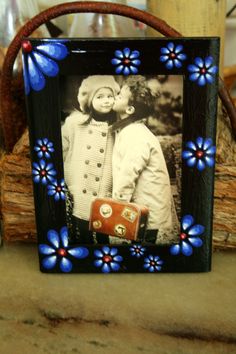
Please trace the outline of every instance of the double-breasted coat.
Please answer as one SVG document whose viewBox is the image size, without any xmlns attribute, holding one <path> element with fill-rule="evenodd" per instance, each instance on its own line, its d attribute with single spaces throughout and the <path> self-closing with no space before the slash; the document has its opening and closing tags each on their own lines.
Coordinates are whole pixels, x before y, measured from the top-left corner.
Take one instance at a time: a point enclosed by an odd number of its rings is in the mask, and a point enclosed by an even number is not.
<svg viewBox="0 0 236 354">
<path fill-rule="evenodd" d="M 73 197 L 74 204 L 73 211 L 73 215 L 84 220 L 89 220 L 91 203 L 97 197 L 111 197 L 112 193 L 112 155 L 114 140 L 107 122 L 99 122 L 80 112 L 76 111 L 69 116 L 62 127 L 62 139 L 65 181 L 67 186 Z"/>
</svg>

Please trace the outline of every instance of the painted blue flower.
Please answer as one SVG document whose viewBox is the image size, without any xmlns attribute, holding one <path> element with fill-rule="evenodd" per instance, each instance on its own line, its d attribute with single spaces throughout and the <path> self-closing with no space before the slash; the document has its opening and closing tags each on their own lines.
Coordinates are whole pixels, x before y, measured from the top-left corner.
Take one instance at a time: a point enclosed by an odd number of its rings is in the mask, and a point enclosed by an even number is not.
<svg viewBox="0 0 236 354">
<path fill-rule="evenodd" d="M 207 84 L 208 83 L 212 83 L 214 79 L 214 75 L 215 75 L 218 69 L 217 66 L 213 65 L 213 57 L 209 56 L 204 59 L 197 57 L 194 60 L 194 64 L 192 64 L 188 66 L 188 70 L 191 74 L 190 73 L 189 79 L 192 81 L 197 81 L 197 82 L 199 86 L 203 86 Z"/>
<path fill-rule="evenodd" d="M 144 266 L 142 266 L 150 272 L 153 272 L 160 271 L 162 267 L 163 263 L 159 256 L 157 256 L 149 255 L 148 257 L 144 259 Z"/>
<path fill-rule="evenodd" d="M 47 164 L 45 160 L 41 159 L 38 163 L 34 162 L 33 163 L 33 167 L 32 171 L 33 177 L 33 181 L 36 183 L 40 183 L 40 182 L 44 185 L 48 184 L 47 183 L 47 182 L 51 182 L 55 179 L 56 171 L 52 163 Z"/>
<path fill-rule="evenodd" d="M 190 215 L 186 215 L 182 218 L 181 223 L 181 229 L 180 240 L 179 244 L 175 244 L 171 246 L 170 251 L 171 255 L 177 255 L 181 253 L 186 256 L 191 256 L 193 252 L 193 247 L 201 247 L 203 243 L 202 239 L 198 236 L 201 235 L 205 231 L 205 227 L 199 224 L 194 224 L 194 218 Z"/>
<path fill-rule="evenodd" d="M 179 44 L 175 45 L 173 42 L 169 42 L 166 47 L 162 47 L 161 50 L 161 52 L 160 61 L 164 63 L 167 69 L 171 69 L 175 67 L 179 69 L 182 65 L 182 61 L 185 60 L 186 60 L 187 56 L 182 52 L 183 50 L 183 45 Z"/>
<path fill-rule="evenodd" d="M 37 153 L 37 156 L 40 158 L 45 158 L 49 159 L 51 157 L 51 153 L 54 152 L 53 143 L 48 140 L 48 138 L 42 138 L 44 139 L 39 139 L 36 141 L 36 145 L 34 148 L 34 149 Z"/>
<path fill-rule="evenodd" d="M 73 265 L 71 260 L 67 258 L 71 256 L 78 259 L 82 259 L 87 257 L 89 253 L 88 249 L 84 247 L 68 247 L 68 231 L 67 227 L 62 227 L 60 231 L 60 235 L 54 230 L 49 230 L 47 233 L 47 238 L 50 244 L 51 245 L 43 244 L 39 244 L 39 253 L 45 256 L 42 260 L 42 267 L 49 270 L 54 268 L 58 262 L 62 272 L 71 272 Z"/>
<path fill-rule="evenodd" d="M 22 45 L 22 49 L 25 56 L 23 61 L 24 67 L 23 65 L 24 71 L 23 69 L 25 87 L 25 91 L 28 96 L 31 88 L 36 91 L 42 90 L 45 86 L 46 81 L 44 75 L 51 77 L 55 77 L 59 71 L 59 67 L 56 60 L 62 60 L 68 55 L 68 51 L 66 46 L 62 43 L 53 41 L 44 43 L 36 46 L 34 48 L 29 40 L 23 40 Z"/>
<path fill-rule="evenodd" d="M 187 149 L 182 152 L 182 157 L 186 160 L 187 166 L 192 167 L 196 165 L 197 169 L 200 171 L 205 170 L 206 166 L 211 167 L 213 167 L 215 162 L 214 156 L 216 151 L 216 147 L 214 146 L 211 138 L 207 138 L 205 139 L 201 137 L 198 137 L 195 142 L 190 141 L 185 144 L 186 148 Z"/>
<path fill-rule="evenodd" d="M 59 183 L 57 180 L 53 180 L 47 187 L 49 196 L 53 196 L 55 201 L 59 201 L 61 198 L 61 200 L 65 200 L 65 183 L 63 178 Z"/>
<path fill-rule="evenodd" d="M 137 66 L 139 66 L 141 62 L 138 58 L 140 56 L 140 52 L 138 50 L 134 50 L 132 51 L 128 48 L 124 48 L 122 52 L 122 50 L 116 50 L 114 54 L 115 56 L 116 57 L 111 60 L 111 63 L 116 66 L 117 66 L 115 70 L 116 74 L 122 74 L 126 75 L 133 74 L 137 74 L 138 70 Z"/>
<path fill-rule="evenodd" d="M 101 267 L 102 272 L 104 273 L 108 273 L 112 271 L 117 271 L 121 268 L 120 267 L 119 261 L 120 263 L 123 259 L 122 256 L 118 255 L 118 249 L 116 248 L 109 248 L 108 246 L 104 246 L 101 250 L 96 250 L 95 249 L 94 254 L 97 258 L 99 258 L 94 261 L 94 265 L 97 267 Z"/>
<path fill-rule="evenodd" d="M 131 255 L 136 257 L 139 258 L 144 255 L 144 253 L 146 249 L 145 247 L 142 247 L 142 245 L 135 244 L 130 247 Z"/>
</svg>

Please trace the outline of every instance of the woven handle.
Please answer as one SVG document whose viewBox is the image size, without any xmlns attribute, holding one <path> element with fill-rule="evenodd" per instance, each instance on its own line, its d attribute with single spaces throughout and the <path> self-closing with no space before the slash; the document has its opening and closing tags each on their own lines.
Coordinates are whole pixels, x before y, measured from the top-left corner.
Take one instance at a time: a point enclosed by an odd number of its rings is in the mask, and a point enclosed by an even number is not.
<svg viewBox="0 0 236 354">
<path fill-rule="evenodd" d="M 13 65 L 21 46 L 22 39 L 28 36 L 41 25 L 59 16 L 72 13 L 92 13 L 113 14 L 134 19 L 146 24 L 166 36 L 175 37 L 181 37 L 182 35 L 171 27 L 164 21 L 144 11 L 139 10 L 129 6 L 104 2 L 94 2 L 88 1 L 86 2 L 74 2 L 61 4 L 50 8 L 40 13 L 29 21 L 20 29 L 10 45 L 7 52 L 3 66 L 0 97 L 1 106 L 2 126 L 4 136 L 6 152 L 10 152 L 17 140 L 17 137 L 14 131 L 14 123 L 11 118 L 12 100 L 12 95 L 11 90 L 13 75 Z M 234 134 L 236 137 L 236 111 L 231 98 L 224 85 L 222 80 L 220 80 L 220 85 L 219 94 L 225 106 L 231 120 L 231 123 Z"/>
</svg>

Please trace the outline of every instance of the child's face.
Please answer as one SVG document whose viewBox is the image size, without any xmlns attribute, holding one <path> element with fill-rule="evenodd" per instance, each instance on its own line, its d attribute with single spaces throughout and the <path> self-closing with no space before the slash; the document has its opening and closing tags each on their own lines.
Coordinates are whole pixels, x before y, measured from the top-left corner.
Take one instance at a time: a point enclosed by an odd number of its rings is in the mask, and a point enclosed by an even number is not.
<svg viewBox="0 0 236 354">
<path fill-rule="evenodd" d="M 105 88 L 100 88 L 95 94 L 92 101 L 92 105 L 95 111 L 102 114 L 108 113 L 112 110 L 114 102 L 114 95 L 111 89 L 109 88 L 107 88 L 103 87 Z"/>
<path fill-rule="evenodd" d="M 114 111 L 121 114 L 126 112 L 129 106 L 130 106 L 129 101 L 132 95 L 132 94 L 129 87 L 126 85 L 124 85 L 121 89 L 120 93 L 115 97 L 115 102 L 113 108 Z"/>
</svg>

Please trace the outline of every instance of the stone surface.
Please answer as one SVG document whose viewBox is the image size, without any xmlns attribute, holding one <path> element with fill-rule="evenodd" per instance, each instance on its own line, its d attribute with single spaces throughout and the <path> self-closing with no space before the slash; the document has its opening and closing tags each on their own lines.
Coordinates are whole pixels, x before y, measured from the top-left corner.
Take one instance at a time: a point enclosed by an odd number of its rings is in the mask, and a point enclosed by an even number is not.
<svg viewBox="0 0 236 354">
<path fill-rule="evenodd" d="M 0 354 L 47 353 L 51 354 L 80 353 L 86 354 L 97 353 L 133 353 L 189 354 L 196 353 L 213 354 L 236 353 L 236 312 L 235 308 L 236 288 L 235 276 L 236 252 L 213 253 L 213 269 L 211 273 L 197 274 L 132 274 L 87 275 L 83 274 L 67 275 L 48 275 L 40 273 L 38 269 L 37 249 L 35 245 L 11 245 L 0 248 Z"/>
</svg>

